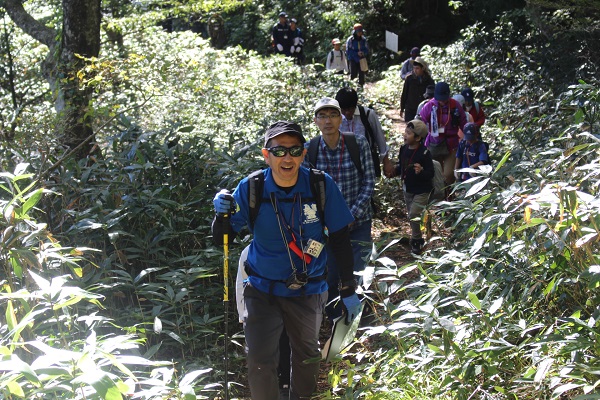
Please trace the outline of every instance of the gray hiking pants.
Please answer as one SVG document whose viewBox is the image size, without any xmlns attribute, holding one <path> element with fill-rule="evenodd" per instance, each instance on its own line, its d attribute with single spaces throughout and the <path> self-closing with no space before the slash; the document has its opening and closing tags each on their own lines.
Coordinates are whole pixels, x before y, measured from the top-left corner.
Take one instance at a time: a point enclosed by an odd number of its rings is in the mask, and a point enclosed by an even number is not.
<svg viewBox="0 0 600 400">
<path fill-rule="evenodd" d="M 422 217 L 423 212 L 426 207 L 428 203 L 429 197 L 429 193 L 417 194 L 409 193 L 405 191 L 404 193 L 405 201 L 408 210 L 408 214 L 409 222 L 411 229 L 411 239 L 421 239 L 422 236 L 420 228 Z"/>
<path fill-rule="evenodd" d="M 247 348 L 248 377 L 252 400 L 274 400 L 279 398 L 278 376 L 279 350 L 279 341 L 284 325 L 288 333 L 291 349 L 291 377 L 290 400 L 309 399 L 316 389 L 319 367 L 319 361 L 321 357 L 319 346 L 319 332 L 323 316 L 324 308 L 327 298 L 327 292 L 319 294 L 294 297 L 284 297 L 272 296 L 247 285 L 244 290 L 244 299 L 247 311 L 247 317 L 244 322 L 244 329 Z M 313 359 L 311 362 L 304 362 Z"/>
</svg>

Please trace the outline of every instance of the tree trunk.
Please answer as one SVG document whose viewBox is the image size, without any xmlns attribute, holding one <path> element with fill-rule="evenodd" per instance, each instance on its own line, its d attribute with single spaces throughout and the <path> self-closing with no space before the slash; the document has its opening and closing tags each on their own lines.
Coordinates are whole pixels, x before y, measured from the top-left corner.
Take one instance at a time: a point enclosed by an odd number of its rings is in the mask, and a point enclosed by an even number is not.
<svg viewBox="0 0 600 400">
<path fill-rule="evenodd" d="M 84 141 L 90 140 L 75 153 L 79 159 L 88 155 L 93 143 L 93 132 L 91 111 L 92 89 L 81 87 L 81 83 L 77 77 L 77 72 L 85 65 L 85 61 L 80 57 L 98 57 L 100 49 L 100 27 L 101 17 L 100 6 L 101 0 L 63 0 L 63 11 L 62 38 L 59 69 L 57 69 L 65 79 L 58 79 L 56 87 L 56 110 L 62 117 L 63 128 L 59 132 L 61 143 L 71 149 L 75 148 Z"/>
<path fill-rule="evenodd" d="M 70 150 L 77 148 L 76 157 L 83 158 L 88 155 L 94 141 L 91 112 L 92 90 L 81 88 L 81 83 L 77 77 L 77 71 L 86 64 L 80 57 L 95 57 L 99 55 L 100 44 L 101 0 L 62 0 L 63 21 L 61 34 L 34 19 L 24 8 L 20 0 L 0 0 L 0 6 L 4 7 L 15 24 L 26 33 L 47 46 L 49 50 L 42 67 L 44 75 L 55 97 L 55 108 L 59 117 L 56 134 L 58 142 Z"/>
</svg>

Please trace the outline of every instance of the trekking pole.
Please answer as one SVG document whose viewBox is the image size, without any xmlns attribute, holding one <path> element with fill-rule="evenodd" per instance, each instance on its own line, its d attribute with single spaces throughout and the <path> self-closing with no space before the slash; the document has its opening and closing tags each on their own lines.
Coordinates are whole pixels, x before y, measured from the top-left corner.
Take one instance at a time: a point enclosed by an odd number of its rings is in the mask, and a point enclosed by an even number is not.
<svg viewBox="0 0 600 400">
<path fill-rule="evenodd" d="M 229 213 L 223 214 L 224 228 L 223 240 L 224 252 L 223 277 L 224 281 L 223 291 L 224 315 L 224 328 L 225 332 L 224 337 L 224 368 L 225 372 L 224 387 L 224 392 L 225 400 L 229 400 L 228 381 L 228 360 L 229 362 L 228 353 L 228 319 L 229 297 L 228 283 L 229 277 L 229 248 L 228 243 L 229 219 L 228 221 Z"/>
</svg>

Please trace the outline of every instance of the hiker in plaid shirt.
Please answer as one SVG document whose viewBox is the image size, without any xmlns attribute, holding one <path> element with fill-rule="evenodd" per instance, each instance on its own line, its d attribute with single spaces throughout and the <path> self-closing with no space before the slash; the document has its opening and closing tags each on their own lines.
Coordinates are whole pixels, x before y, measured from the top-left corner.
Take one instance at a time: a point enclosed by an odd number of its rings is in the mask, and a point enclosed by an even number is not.
<svg viewBox="0 0 600 400">
<path fill-rule="evenodd" d="M 330 98 L 324 98 L 318 101 L 314 110 L 314 120 L 321 132 L 318 145 L 316 159 L 313 166 L 305 157 L 304 165 L 325 171 L 333 178 L 340 190 L 355 220 L 350 226 L 350 233 L 354 257 L 354 272 L 363 271 L 372 246 L 371 232 L 372 218 L 371 198 L 374 192 L 375 180 L 375 171 L 369 145 L 365 137 L 360 135 L 353 136 L 358 149 L 362 171 L 358 169 L 351 157 L 348 145 L 349 140 L 339 130 L 342 120 L 341 109 L 337 100 Z M 335 262 L 333 255 L 328 261 L 329 302 L 339 296 L 337 272 L 340 268 Z M 326 307 L 329 318 L 333 319 L 341 315 L 342 309 L 340 302 L 334 302 Z M 330 251 L 330 245 L 326 249 Z"/>
</svg>

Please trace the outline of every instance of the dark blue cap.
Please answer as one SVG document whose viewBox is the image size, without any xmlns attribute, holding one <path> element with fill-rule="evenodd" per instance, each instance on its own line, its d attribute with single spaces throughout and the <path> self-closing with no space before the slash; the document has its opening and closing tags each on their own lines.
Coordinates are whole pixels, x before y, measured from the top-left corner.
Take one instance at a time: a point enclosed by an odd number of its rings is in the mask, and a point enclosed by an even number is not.
<svg viewBox="0 0 600 400">
<path fill-rule="evenodd" d="M 473 101 L 474 95 L 473 90 L 470 88 L 464 88 L 461 93 L 465 100 L 468 101 Z"/>
<path fill-rule="evenodd" d="M 474 123 L 469 123 L 465 124 L 463 128 L 464 138 L 467 140 L 473 140 L 478 136 L 479 130 L 479 126 Z"/>
<path fill-rule="evenodd" d="M 286 134 L 298 137 L 303 145 L 307 141 L 302 134 L 301 127 L 297 124 L 292 122 L 286 121 L 278 121 L 269 126 L 265 134 L 264 146 L 267 146 L 269 140 L 273 138 L 282 134 Z"/>
<path fill-rule="evenodd" d="M 450 95 L 450 89 L 448 83 L 444 82 L 438 82 L 435 87 L 434 94 L 434 98 L 439 101 L 446 101 L 449 99 Z"/>
</svg>

